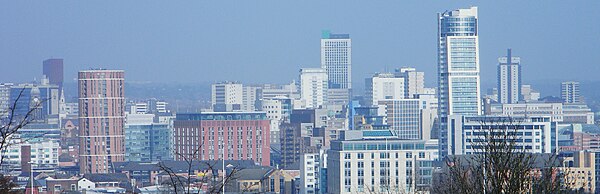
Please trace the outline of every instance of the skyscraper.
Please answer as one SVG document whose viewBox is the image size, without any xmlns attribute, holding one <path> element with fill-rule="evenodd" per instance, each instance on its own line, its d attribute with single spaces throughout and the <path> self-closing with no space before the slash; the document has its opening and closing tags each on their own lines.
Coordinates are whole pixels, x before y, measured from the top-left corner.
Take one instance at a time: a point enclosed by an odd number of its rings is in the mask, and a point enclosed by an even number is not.
<svg viewBox="0 0 600 194">
<path fill-rule="evenodd" d="M 445 157 L 448 153 L 447 146 L 449 137 L 447 133 L 448 119 L 448 115 L 479 115 L 481 111 L 480 106 L 481 102 L 479 98 L 480 94 L 479 59 L 478 44 L 478 20 L 477 7 L 472 7 L 468 9 L 460 9 L 438 13 L 438 91 L 439 107 L 440 129 L 439 141 L 440 147 L 440 157 Z"/>
<path fill-rule="evenodd" d="M 306 104 L 306 108 L 317 108 L 322 105 L 327 101 L 328 76 L 325 70 L 320 68 L 302 68 L 300 71 L 301 98 Z"/>
<path fill-rule="evenodd" d="M 329 83 L 329 88 L 336 89 L 351 89 L 351 40 L 349 34 L 332 34 L 328 31 L 323 31 L 321 41 L 321 68 L 326 69 Z"/>
<path fill-rule="evenodd" d="M 43 75 L 44 75 L 49 79 L 49 83 L 53 85 L 58 85 L 59 87 L 59 91 L 62 91 L 63 85 L 64 76 L 63 75 L 63 59 L 48 59 L 43 61 Z"/>
<path fill-rule="evenodd" d="M 579 86 L 579 82 L 571 81 L 567 81 L 569 82 L 562 82 L 561 87 L 561 96 L 565 103 L 580 103 L 582 102 L 580 94 Z"/>
<path fill-rule="evenodd" d="M 124 70 L 85 70 L 79 72 L 78 78 L 79 92 L 80 159 L 80 173 L 109 173 L 112 169 L 113 162 L 117 162 L 124 161 L 125 152 L 124 141 L 124 121 L 125 117 L 124 84 Z"/>
<path fill-rule="evenodd" d="M 503 104 L 513 104 L 517 102 L 522 99 L 521 92 L 521 72 L 520 57 L 513 57 L 512 54 L 511 49 L 507 49 L 507 56 L 498 58 L 499 65 L 498 66 L 498 95 L 498 101 Z"/>
</svg>

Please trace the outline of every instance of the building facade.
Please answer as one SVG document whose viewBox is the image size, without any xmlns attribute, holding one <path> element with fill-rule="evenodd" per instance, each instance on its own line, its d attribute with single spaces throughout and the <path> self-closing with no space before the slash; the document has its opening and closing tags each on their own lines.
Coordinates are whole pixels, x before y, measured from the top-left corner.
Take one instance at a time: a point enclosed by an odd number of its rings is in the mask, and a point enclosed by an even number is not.
<svg viewBox="0 0 600 194">
<path fill-rule="evenodd" d="M 243 102 L 242 93 L 243 95 L 243 87 L 241 83 L 231 82 L 224 82 L 220 83 L 212 84 L 211 100 L 213 108 L 213 111 L 219 112 L 223 112 L 236 110 L 240 110 Z"/>
<path fill-rule="evenodd" d="M 511 48 L 507 50 L 507 56 L 498 58 L 499 65 L 498 66 L 498 87 L 498 102 L 505 104 L 511 104 L 516 103 L 522 99 L 521 90 L 521 72 L 520 57 L 516 57 L 512 56 Z"/>
<path fill-rule="evenodd" d="M 401 99 L 405 98 L 405 79 L 400 77 L 395 77 L 395 75 L 390 73 L 376 73 L 373 77 L 365 79 L 365 86 L 366 92 L 365 96 L 369 106 L 377 106 L 380 100 L 391 99 Z"/>
<path fill-rule="evenodd" d="M 79 72 L 78 80 L 79 90 L 79 122 L 80 132 L 79 136 L 80 140 L 80 173 L 107 173 L 111 171 L 114 162 L 124 161 L 125 151 L 124 140 L 125 98 L 124 70 L 86 70 Z"/>
<path fill-rule="evenodd" d="M 168 160 L 172 160 L 172 140 L 171 136 L 172 130 L 170 123 L 160 123 L 154 122 L 155 114 L 126 114 L 126 121 L 124 130 L 125 138 L 125 161 L 135 161 L 146 162 Z"/>
<path fill-rule="evenodd" d="M 417 94 L 421 94 L 425 93 L 424 88 L 424 72 L 420 72 L 415 70 L 417 69 L 410 67 L 403 67 L 395 70 L 395 76 L 397 77 L 404 78 L 404 82 L 405 82 L 404 88 L 405 98 L 415 98 L 414 96 Z"/>
<path fill-rule="evenodd" d="M 329 82 L 328 83 L 328 88 L 341 89 L 352 89 L 351 76 L 352 59 L 351 52 L 351 40 L 349 34 L 333 34 L 328 31 L 323 31 L 321 41 L 321 68 L 326 70 Z"/>
<path fill-rule="evenodd" d="M 451 115 L 448 121 L 449 130 L 447 136 L 451 137 L 447 146 L 450 155 L 465 155 L 474 154 L 480 152 L 484 149 L 482 144 L 490 140 L 485 138 L 492 133 L 497 133 L 491 138 L 496 138 L 504 137 L 522 140 L 517 142 L 514 146 L 514 150 L 521 150 L 530 153 L 553 153 L 558 151 L 558 142 L 557 123 L 551 121 L 550 117 L 537 117 L 495 116 L 471 116 Z"/>
<path fill-rule="evenodd" d="M 328 86 L 328 77 L 326 69 L 316 68 L 302 68 L 300 71 L 301 98 L 306 104 L 306 108 L 317 108 L 323 105 L 327 102 Z"/>
<path fill-rule="evenodd" d="M 333 141 L 331 148 L 327 153 L 327 193 L 407 193 L 417 193 L 420 191 L 430 190 L 431 183 L 434 166 L 433 163 L 437 158 L 438 148 L 436 144 L 430 144 L 425 141 L 419 140 L 399 140 L 392 135 L 391 132 L 379 131 L 346 131 L 342 140 Z M 350 136 L 349 133 L 356 133 Z"/>
<path fill-rule="evenodd" d="M 177 114 L 174 123 L 173 136 L 175 160 L 184 160 L 183 156 L 194 158 L 201 160 L 215 160 L 225 158 L 225 160 L 252 160 L 256 163 L 265 166 L 270 166 L 270 135 L 269 131 L 270 127 L 270 120 L 266 119 L 266 114 L 261 112 L 205 112 L 201 113 L 193 113 Z"/>
<path fill-rule="evenodd" d="M 571 81 L 567 81 L 569 82 L 562 82 L 561 87 L 561 96 L 565 103 L 582 103 L 581 97 L 580 94 L 580 86 L 579 82 Z"/>
<path fill-rule="evenodd" d="M 444 157 L 448 152 L 447 147 L 449 137 L 446 136 L 448 129 L 447 123 L 449 115 L 479 115 L 481 111 L 480 90 L 478 28 L 478 18 L 477 7 L 472 7 L 467 9 L 460 9 L 443 12 L 438 14 L 438 89 L 440 128 L 440 154 Z"/>
</svg>

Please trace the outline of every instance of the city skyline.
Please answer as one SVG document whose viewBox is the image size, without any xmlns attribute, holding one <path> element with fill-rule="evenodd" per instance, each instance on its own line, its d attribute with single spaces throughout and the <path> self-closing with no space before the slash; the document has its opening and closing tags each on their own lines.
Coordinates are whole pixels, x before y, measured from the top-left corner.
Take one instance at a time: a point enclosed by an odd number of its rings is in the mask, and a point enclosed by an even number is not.
<svg viewBox="0 0 600 194">
<path fill-rule="evenodd" d="M 416 5 L 412 2 L 383 2 L 364 7 L 364 14 L 344 10 L 333 16 L 323 7 L 338 3 L 319 2 L 316 7 L 295 3 L 276 2 L 273 6 L 293 6 L 298 8 L 285 12 L 259 3 L 227 7 L 226 3 L 213 5 L 223 9 L 211 10 L 199 4 L 190 4 L 179 12 L 169 15 L 170 11 L 184 6 L 180 5 L 161 6 L 155 3 L 141 5 L 124 3 L 122 7 L 103 13 L 103 4 L 65 4 L 57 3 L 32 5 L 21 2 L 6 6 L 2 13 L 3 18 L 14 18 L 16 14 L 27 10 L 37 13 L 14 21 L 0 21 L 7 29 L 0 37 L 6 44 L 0 48 L 4 54 L 5 68 L 19 67 L 22 71 L 1 74 L 2 81 L 21 82 L 29 81 L 42 76 L 31 72 L 39 72 L 39 64 L 47 58 L 63 58 L 65 67 L 65 83 L 76 82 L 76 71 L 99 66 L 109 69 L 125 69 L 132 81 L 175 82 L 197 82 L 210 83 L 225 80 L 260 83 L 285 83 L 297 78 L 297 70 L 303 67 L 319 67 L 319 41 L 322 30 L 349 34 L 354 40 L 354 49 L 352 82 L 356 85 L 362 85 L 362 80 L 373 73 L 409 65 L 425 72 L 427 86 L 435 86 L 435 33 L 435 14 L 453 7 L 467 7 L 471 5 L 479 7 L 483 24 L 479 30 L 487 36 L 481 37 L 481 66 L 482 86 L 495 85 L 497 57 L 504 55 L 506 47 L 519 50 L 519 55 L 526 59 L 523 68 L 523 83 L 559 77 L 570 80 L 585 81 L 596 81 L 591 71 L 580 71 L 584 68 L 599 69 L 594 64 L 598 57 L 592 53 L 600 46 L 599 39 L 584 39 L 600 32 L 600 28 L 587 20 L 597 14 L 589 11 L 595 2 L 587 2 L 565 6 L 559 3 L 547 5 L 541 9 L 529 10 L 533 3 L 525 2 L 457 2 L 428 6 Z M 269 71 L 257 71 L 254 76 L 243 73 L 258 68 L 277 70 L 279 74 L 273 74 Z M 559 11 L 564 15 L 551 21 L 540 19 Z M 358 9 L 356 2 L 338 5 L 350 9 Z M 580 29 L 572 32 L 558 27 L 567 25 Z M 157 10 L 170 17 L 160 17 L 149 13 Z M 245 5 L 256 7 L 260 13 L 243 9 Z M 126 8 L 140 8 L 137 14 L 128 13 Z M 531 73 L 542 68 L 546 71 L 544 76 Z M 546 33 L 543 27 L 555 27 L 556 32 Z M 303 17 L 306 10 L 311 10 L 312 17 Z M 558 39 L 553 37 L 566 33 L 571 34 Z M 574 68 L 565 69 L 560 67 L 565 63 Z M 258 27 L 247 26 L 260 20 Z M 503 8 L 511 9 L 510 13 L 503 12 Z M 276 26 L 267 30 L 263 25 Z M 62 29 L 73 29 L 61 34 Z M 183 73 L 177 69 L 189 69 Z M 385 21 L 375 22 L 380 17 Z M 538 25 L 529 25 L 535 20 Z M 243 34 L 238 28 L 246 29 Z M 214 25 L 222 25 L 214 30 Z M 79 18 L 68 17 L 72 14 Z M 253 17 L 242 17 L 248 14 Z"/>
</svg>

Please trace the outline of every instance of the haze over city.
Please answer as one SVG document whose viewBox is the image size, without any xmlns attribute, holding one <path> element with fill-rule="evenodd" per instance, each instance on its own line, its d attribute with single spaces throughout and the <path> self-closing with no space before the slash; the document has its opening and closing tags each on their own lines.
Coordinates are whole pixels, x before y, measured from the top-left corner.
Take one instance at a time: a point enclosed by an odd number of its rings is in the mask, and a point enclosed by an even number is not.
<svg viewBox="0 0 600 194">
<path fill-rule="evenodd" d="M 50 1 L 46 2 L 22 1 L 0 2 L 0 182 L 0 194 L 126 194 L 238 194 L 322 194 L 395 193 L 412 194 L 503 193 L 600 193 L 600 55 L 599 1 L 463 1 L 441 2 L 405 1 L 281 1 L 199 1 L 177 2 L 151 1 Z"/>
<path fill-rule="evenodd" d="M 552 80 L 556 85 L 563 79 L 586 81 L 599 81 L 595 73 L 600 71 L 600 57 L 597 53 L 600 48 L 600 27 L 594 19 L 600 17 L 598 1 L 569 2 L 565 1 L 454 1 L 450 2 L 388 1 L 365 2 L 357 1 L 223 1 L 214 2 L 194 1 L 167 3 L 156 1 L 132 1 L 107 3 L 102 1 L 79 2 L 75 1 L 8 1 L 0 3 L 0 52 L 2 56 L 0 81 L 24 82 L 40 76 L 39 63 L 46 58 L 57 57 L 65 59 L 65 82 L 75 82 L 77 71 L 94 67 L 115 68 L 127 70 L 127 82 L 175 82 L 210 83 L 223 80 L 240 81 L 247 83 L 286 83 L 297 77 L 299 67 L 319 67 L 319 41 L 322 29 L 351 34 L 353 41 L 353 81 L 357 87 L 362 87 L 364 78 L 376 71 L 381 72 L 404 66 L 413 66 L 425 72 L 427 86 L 436 86 L 436 13 L 450 8 L 477 5 L 480 10 L 481 73 L 483 86 L 491 86 L 495 83 L 497 58 L 504 55 L 507 48 L 512 48 L 515 55 L 522 57 L 524 83 Z"/>
</svg>

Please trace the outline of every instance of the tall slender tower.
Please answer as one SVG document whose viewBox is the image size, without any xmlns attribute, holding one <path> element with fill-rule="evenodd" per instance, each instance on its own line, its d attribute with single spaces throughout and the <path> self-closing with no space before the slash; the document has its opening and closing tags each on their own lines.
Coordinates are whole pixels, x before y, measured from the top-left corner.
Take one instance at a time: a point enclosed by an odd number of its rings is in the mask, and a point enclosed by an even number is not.
<svg viewBox="0 0 600 194">
<path fill-rule="evenodd" d="M 78 78 L 79 96 L 80 158 L 80 173 L 110 173 L 114 162 L 124 161 L 125 150 L 124 145 L 124 113 L 125 109 L 124 102 L 124 70 L 86 70 L 79 72 Z"/>
<path fill-rule="evenodd" d="M 439 137 L 440 151 L 440 158 L 454 153 L 447 153 L 453 145 L 448 140 L 453 138 L 454 134 L 450 134 L 448 128 L 448 115 L 479 115 L 481 111 L 480 90 L 479 62 L 478 41 L 478 20 L 477 7 L 473 7 L 466 9 L 460 9 L 438 13 L 438 88 L 440 131 Z"/>
<path fill-rule="evenodd" d="M 498 66 L 498 85 L 497 87 L 499 91 L 498 94 L 498 101 L 503 104 L 512 104 L 517 102 L 522 99 L 520 90 L 521 86 L 521 74 L 520 57 L 513 57 L 512 54 L 511 49 L 507 49 L 507 56 L 498 58 L 499 65 Z"/>
</svg>

